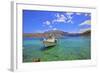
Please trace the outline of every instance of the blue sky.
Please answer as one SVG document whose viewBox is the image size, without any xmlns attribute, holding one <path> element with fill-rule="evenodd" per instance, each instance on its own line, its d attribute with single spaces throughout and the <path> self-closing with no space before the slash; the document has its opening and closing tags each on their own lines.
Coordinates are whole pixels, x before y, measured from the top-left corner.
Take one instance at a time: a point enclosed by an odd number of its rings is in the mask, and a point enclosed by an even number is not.
<svg viewBox="0 0 100 73">
<path fill-rule="evenodd" d="M 74 12 L 65 12 L 49 11 L 44 11 L 28 10 L 23 10 L 23 33 L 42 33 L 46 31 L 53 30 L 59 30 L 67 32 L 76 33 L 81 32 L 87 30 L 91 28 L 91 15 L 90 13 Z"/>
</svg>

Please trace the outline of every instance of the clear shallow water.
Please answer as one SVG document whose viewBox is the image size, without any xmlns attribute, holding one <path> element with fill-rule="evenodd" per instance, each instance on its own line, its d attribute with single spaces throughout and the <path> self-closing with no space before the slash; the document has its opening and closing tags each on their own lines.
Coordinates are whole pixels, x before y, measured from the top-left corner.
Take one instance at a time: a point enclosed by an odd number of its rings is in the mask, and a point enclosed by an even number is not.
<svg viewBox="0 0 100 73">
<path fill-rule="evenodd" d="M 56 46 L 47 48 L 45 48 L 42 42 L 43 38 L 24 38 L 23 41 L 23 62 L 31 62 L 35 59 L 39 59 L 41 61 L 55 61 L 70 60 L 78 60 L 89 59 L 91 58 L 91 54 L 90 49 L 91 51 L 90 47 L 91 49 L 90 45 L 91 46 L 90 44 L 91 40 L 90 42 L 90 37 L 82 36 L 79 36 L 75 37 L 71 37 L 59 38 Z"/>
</svg>

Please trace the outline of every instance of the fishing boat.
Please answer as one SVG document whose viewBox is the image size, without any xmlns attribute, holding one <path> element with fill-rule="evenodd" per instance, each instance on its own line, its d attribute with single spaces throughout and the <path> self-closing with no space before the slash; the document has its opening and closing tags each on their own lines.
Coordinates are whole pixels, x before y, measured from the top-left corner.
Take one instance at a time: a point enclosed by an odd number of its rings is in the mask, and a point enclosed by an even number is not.
<svg viewBox="0 0 100 73">
<path fill-rule="evenodd" d="M 45 47 L 49 47 L 56 46 L 57 42 L 57 40 L 53 35 L 49 35 L 49 37 L 48 38 L 43 40 L 43 43 Z"/>
</svg>

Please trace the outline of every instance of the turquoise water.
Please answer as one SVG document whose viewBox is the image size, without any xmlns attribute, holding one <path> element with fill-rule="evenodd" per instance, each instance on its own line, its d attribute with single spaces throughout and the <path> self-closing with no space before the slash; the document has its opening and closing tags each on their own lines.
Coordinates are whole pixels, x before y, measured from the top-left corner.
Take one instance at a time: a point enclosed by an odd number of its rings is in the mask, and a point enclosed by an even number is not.
<svg viewBox="0 0 100 73">
<path fill-rule="evenodd" d="M 89 59 L 91 58 L 91 54 L 90 50 L 91 51 L 90 47 L 91 45 L 90 46 L 91 41 L 89 36 L 76 36 L 72 37 L 70 36 L 66 36 L 68 37 L 60 38 L 58 39 L 57 44 L 57 45 L 53 47 L 45 48 L 42 42 L 43 38 L 24 38 L 23 41 L 23 62 L 33 62 L 34 59 L 39 59 L 41 61 L 56 61 L 71 60 L 80 60 Z"/>
</svg>

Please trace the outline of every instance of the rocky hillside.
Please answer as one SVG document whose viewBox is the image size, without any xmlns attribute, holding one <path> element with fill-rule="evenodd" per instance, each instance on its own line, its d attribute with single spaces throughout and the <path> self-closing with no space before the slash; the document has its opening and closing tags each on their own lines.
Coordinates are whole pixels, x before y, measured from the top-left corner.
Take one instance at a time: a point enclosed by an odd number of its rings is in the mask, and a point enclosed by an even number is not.
<svg viewBox="0 0 100 73">
<path fill-rule="evenodd" d="M 88 31 L 84 31 L 81 35 L 83 35 L 87 36 L 91 35 L 91 30 L 86 30 Z"/>
<path fill-rule="evenodd" d="M 47 31 L 43 33 L 24 33 L 23 36 L 26 37 L 39 37 L 37 38 L 41 37 L 39 38 L 43 37 L 47 37 L 51 34 L 55 36 L 57 38 L 67 36 L 86 36 L 91 35 L 91 31 L 89 30 L 86 31 L 81 33 L 70 33 L 58 30 L 49 30 L 51 31 Z"/>
</svg>

